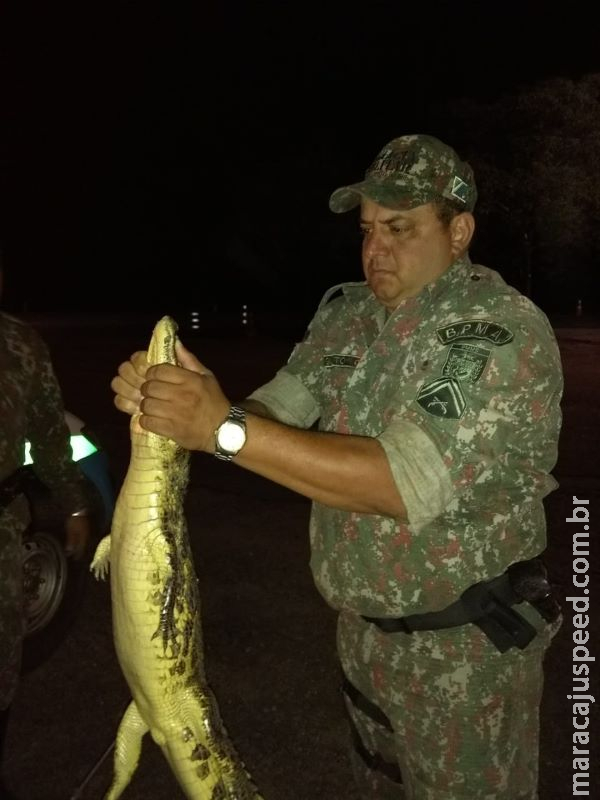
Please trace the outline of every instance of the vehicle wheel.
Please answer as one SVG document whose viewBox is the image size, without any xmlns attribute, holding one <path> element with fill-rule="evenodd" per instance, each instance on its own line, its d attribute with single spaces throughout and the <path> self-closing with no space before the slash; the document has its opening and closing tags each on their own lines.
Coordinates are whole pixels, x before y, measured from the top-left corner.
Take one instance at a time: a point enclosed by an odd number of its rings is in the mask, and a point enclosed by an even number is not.
<svg viewBox="0 0 600 800">
<path fill-rule="evenodd" d="M 91 579 L 89 569 L 90 557 L 99 539 L 108 530 L 114 508 L 114 489 L 107 456 L 91 433 L 80 419 L 66 412 L 74 455 L 82 474 L 88 482 L 91 535 L 87 550 L 79 561 L 66 557 L 64 551 L 64 514 L 58 506 L 51 492 L 38 479 L 31 465 L 24 467 L 20 474 L 21 489 L 28 499 L 32 521 L 22 541 L 22 564 L 26 629 L 23 651 L 22 671 L 26 672 L 38 666 L 57 649 L 74 623 L 81 606 L 86 587 Z"/>
<path fill-rule="evenodd" d="M 26 637 L 24 642 L 22 672 L 29 672 L 49 657 L 61 643 L 74 622 L 82 600 L 89 574 L 86 557 L 79 561 L 67 559 L 64 553 L 64 543 L 62 534 L 49 530 L 34 532 L 23 540 L 23 550 L 24 605 L 26 621 Z"/>
</svg>

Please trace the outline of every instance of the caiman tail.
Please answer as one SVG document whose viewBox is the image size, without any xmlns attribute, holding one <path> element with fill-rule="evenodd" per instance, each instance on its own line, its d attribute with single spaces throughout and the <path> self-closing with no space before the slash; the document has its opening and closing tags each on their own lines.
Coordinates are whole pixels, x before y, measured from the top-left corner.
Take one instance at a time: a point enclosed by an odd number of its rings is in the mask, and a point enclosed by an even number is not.
<svg viewBox="0 0 600 800">
<path fill-rule="evenodd" d="M 139 424 L 139 414 L 131 417 L 131 461 L 117 501 L 110 535 L 100 542 L 91 566 L 97 577 L 105 577 L 110 562 L 114 642 L 119 662 L 133 698 L 121 721 L 116 740 L 113 781 L 105 800 L 117 800 L 131 780 L 139 760 L 143 736 L 148 731 L 162 750 L 187 798 L 194 800 L 261 800 L 226 733 L 214 698 L 205 677 L 197 579 L 187 533 L 183 506 L 189 471 L 189 452 L 168 439 L 143 430 Z M 175 348 L 177 326 L 171 318 L 163 317 L 155 326 L 148 352 L 149 364 L 176 363 Z"/>
</svg>

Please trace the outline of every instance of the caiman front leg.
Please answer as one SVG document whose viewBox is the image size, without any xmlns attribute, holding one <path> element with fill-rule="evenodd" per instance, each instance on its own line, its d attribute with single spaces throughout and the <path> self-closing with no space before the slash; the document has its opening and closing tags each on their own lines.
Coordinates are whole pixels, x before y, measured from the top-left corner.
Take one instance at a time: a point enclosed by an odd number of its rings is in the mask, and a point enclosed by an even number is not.
<svg viewBox="0 0 600 800">
<path fill-rule="evenodd" d="M 90 566 L 90 570 L 93 571 L 95 578 L 104 580 L 108 574 L 110 561 L 111 536 L 107 534 L 99 543 L 95 552 L 95 554 Z"/>
<path fill-rule="evenodd" d="M 137 767 L 140 758 L 143 736 L 148 732 L 149 728 L 139 712 L 136 704 L 133 700 L 127 708 L 120 723 L 116 739 L 114 762 L 114 775 L 113 782 L 104 800 L 117 800 L 128 785 Z"/>
</svg>

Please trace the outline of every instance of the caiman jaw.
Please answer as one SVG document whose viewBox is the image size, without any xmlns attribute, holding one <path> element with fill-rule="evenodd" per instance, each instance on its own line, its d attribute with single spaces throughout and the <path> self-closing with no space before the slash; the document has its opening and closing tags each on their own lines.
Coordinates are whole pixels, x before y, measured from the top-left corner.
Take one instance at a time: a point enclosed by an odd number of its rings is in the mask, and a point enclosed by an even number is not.
<svg viewBox="0 0 600 800">
<path fill-rule="evenodd" d="M 178 364 L 175 351 L 175 345 L 177 337 L 178 326 L 174 319 L 169 316 L 163 316 L 155 325 L 148 349 L 147 356 L 148 365 L 153 366 L 158 364 L 165 363 L 176 365 Z M 147 432 L 139 425 L 140 413 L 132 415 L 130 423 L 130 432 L 133 434 L 147 434 Z"/>
<path fill-rule="evenodd" d="M 155 326 L 148 349 L 148 362 L 150 366 L 162 363 L 177 364 L 175 348 L 178 327 L 176 322 L 170 316 L 163 316 Z"/>
</svg>

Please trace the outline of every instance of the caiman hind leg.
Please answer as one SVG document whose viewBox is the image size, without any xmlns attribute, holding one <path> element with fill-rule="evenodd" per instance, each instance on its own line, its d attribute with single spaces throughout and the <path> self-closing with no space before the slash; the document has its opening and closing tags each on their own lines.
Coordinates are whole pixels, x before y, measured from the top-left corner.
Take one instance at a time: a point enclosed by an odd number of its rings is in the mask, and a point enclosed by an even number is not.
<svg viewBox="0 0 600 800">
<path fill-rule="evenodd" d="M 113 781 L 110 788 L 105 796 L 105 800 L 117 800 L 129 783 L 137 767 L 140 758 L 143 736 L 150 730 L 140 714 L 136 704 L 133 700 L 129 705 L 124 714 L 117 733 L 114 758 L 114 770 Z"/>
</svg>

